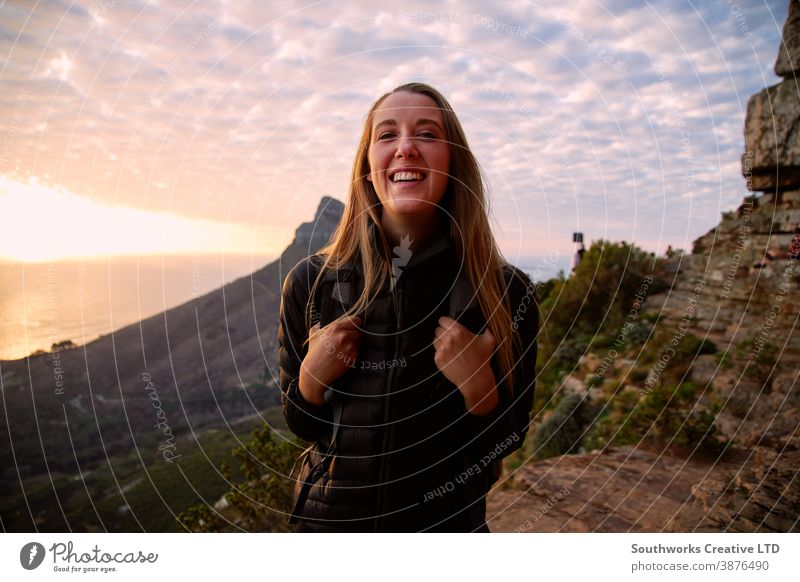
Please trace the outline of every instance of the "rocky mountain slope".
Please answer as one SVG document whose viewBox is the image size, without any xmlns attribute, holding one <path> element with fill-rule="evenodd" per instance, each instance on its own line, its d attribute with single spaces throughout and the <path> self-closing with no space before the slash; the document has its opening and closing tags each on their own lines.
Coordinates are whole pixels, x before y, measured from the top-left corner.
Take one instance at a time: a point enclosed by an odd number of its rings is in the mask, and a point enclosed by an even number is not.
<svg viewBox="0 0 800 582">
<path fill-rule="evenodd" d="M 641 314 L 678 341 L 689 333 L 714 345 L 717 353 L 693 357 L 681 384 L 692 383 L 699 394 L 696 408 L 713 411 L 716 434 L 730 443 L 724 455 L 690 455 L 691 447 L 640 445 L 602 448 L 588 453 L 562 456 L 522 465 L 489 495 L 488 522 L 492 531 L 800 531 L 800 335 L 797 330 L 800 307 L 798 260 L 800 256 L 800 39 L 800 2 L 792 0 L 775 71 L 784 81 L 753 96 L 748 103 L 742 171 L 755 195 L 746 196 L 737 210 L 724 213 L 719 225 L 695 241 L 692 253 L 671 258 L 660 275 L 668 289 L 647 297 Z M 645 346 L 634 361 L 621 359 L 613 363 L 621 394 L 645 403 L 652 390 L 663 384 L 659 361 L 669 370 L 674 352 L 662 347 L 645 365 Z M 604 354 L 588 354 L 574 373 L 563 380 L 562 390 L 581 393 L 590 399 L 609 397 L 584 382 L 585 374 L 591 374 Z M 648 372 L 637 379 L 632 373 L 638 365 Z"/>
</svg>

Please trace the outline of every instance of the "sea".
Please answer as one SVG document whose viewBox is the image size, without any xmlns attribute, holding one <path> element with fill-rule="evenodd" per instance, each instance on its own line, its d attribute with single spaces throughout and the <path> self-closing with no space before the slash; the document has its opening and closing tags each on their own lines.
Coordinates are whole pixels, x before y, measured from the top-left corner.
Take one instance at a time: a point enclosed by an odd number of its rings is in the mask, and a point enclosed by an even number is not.
<svg viewBox="0 0 800 582">
<path fill-rule="evenodd" d="M 274 256 L 207 255 L 173 256 L 140 256 L 85 260 L 58 261 L 47 263 L 0 263 L 0 360 L 10 360 L 22 358 L 38 350 L 50 350 L 54 344 L 69 341 L 80 345 L 193 299 L 261 268 L 274 260 Z M 533 257 L 518 265 L 537 282 L 549 279 L 565 267 L 546 258 Z"/>
<path fill-rule="evenodd" d="M 0 263 L 0 360 L 19 359 L 40 349 L 50 350 L 53 344 L 69 340 L 78 345 L 83 345 L 99 337 L 203 295 L 229 282 L 258 270 L 276 258 L 272 256 L 214 255 L 173 256 L 138 256 L 101 259 L 58 261 L 46 263 Z"/>
</svg>

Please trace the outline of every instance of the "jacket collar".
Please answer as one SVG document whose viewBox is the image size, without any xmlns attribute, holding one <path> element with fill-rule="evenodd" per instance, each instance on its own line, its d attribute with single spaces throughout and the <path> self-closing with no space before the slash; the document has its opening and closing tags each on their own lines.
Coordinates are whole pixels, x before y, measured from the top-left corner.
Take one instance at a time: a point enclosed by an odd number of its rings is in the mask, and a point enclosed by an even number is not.
<svg viewBox="0 0 800 582">
<path fill-rule="evenodd" d="M 403 270 L 415 267 L 442 253 L 452 250 L 449 232 L 446 221 L 442 220 L 439 228 L 436 234 L 427 247 L 423 249 L 419 252 L 415 252 L 413 241 L 410 241 L 409 250 L 411 254 L 407 263 L 403 266 Z M 377 251 L 380 251 L 380 241 L 381 231 L 377 224 L 370 217 L 368 217 L 370 234 L 373 248 Z M 404 257 L 399 246 L 396 246 L 392 248 L 394 258 L 398 258 L 402 260 Z"/>
</svg>

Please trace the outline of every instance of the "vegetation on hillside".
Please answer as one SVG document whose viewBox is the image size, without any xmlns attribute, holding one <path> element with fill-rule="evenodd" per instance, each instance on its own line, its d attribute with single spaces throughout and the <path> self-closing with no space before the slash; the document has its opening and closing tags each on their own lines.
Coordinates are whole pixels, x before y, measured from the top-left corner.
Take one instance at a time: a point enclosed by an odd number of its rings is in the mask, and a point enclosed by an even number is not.
<svg viewBox="0 0 800 582">
<path fill-rule="evenodd" d="M 234 484 L 231 471 L 226 463 L 222 464 L 221 471 L 227 481 L 232 484 L 231 489 L 224 495 L 222 503 L 216 504 L 205 503 L 191 507 L 177 517 L 178 522 L 189 531 L 200 532 L 248 531 L 257 532 L 286 532 L 295 529 L 286 522 L 292 507 L 292 496 L 294 481 L 290 473 L 301 447 L 299 441 L 288 442 L 267 425 L 253 431 L 253 438 L 247 443 L 231 451 L 231 455 L 241 463 L 239 469 L 244 479 Z"/>
<path fill-rule="evenodd" d="M 506 462 L 506 474 L 530 460 L 630 444 L 671 448 L 692 453 L 719 454 L 729 444 L 719 436 L 714 422 L 721 406 L 705 387 L 691 381 L 691 366 L 700 355 L 716 354 L 717 348 L 713 343 L 688 331 L 694 322 L 683 328 L 668 325 L 657 313 L 643 309 L 646 298 L 666 289 L 663 261 L 633 245 L 599 240 L 587 250 L 580 265 L 570 277 L 561 276 L 540 287 L 541 330 L 539 344 L 538 372 L 532 438 Z M 769 352 L 763 362 L 753 366 L 752 374 L 764 373 L 773 358 Z"/>
</svg>

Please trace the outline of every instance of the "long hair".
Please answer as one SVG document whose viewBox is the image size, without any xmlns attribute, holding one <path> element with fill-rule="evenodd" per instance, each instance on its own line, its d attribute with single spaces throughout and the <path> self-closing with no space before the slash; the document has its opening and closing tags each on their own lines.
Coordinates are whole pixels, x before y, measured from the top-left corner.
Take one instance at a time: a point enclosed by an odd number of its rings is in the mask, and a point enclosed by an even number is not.
<svg viewBox="0 0 800 582">
<path fill-rule="evenodd" d="M 509 397 L 514 395 L 513 383 L 515 360 L 514 347 L 519 341 L 512 329 L 512 318 L 503 271 L 505 263 L 498 249 L 489 224 L 489 212 L 483 173 L 469 146 L 465 133 L 454 111 L 444 96 L 434 88 L 424 83 L 409 83 L 397 87 L 379 98 L 370 109 L 364 125 L 352 169 L 348 200 L 342 217 L 329 243 L 317 252 L 324 257 L 324 263 L 310 293 L 312 298 L 326 269 L 339 270 L 351 262 L 359 261 L 364 279 L 363 291 L 352 307 L 342 317 L 362 312 L 392 274 L 389 244 L 381 228 L 381 203 L 371 182 L 366 179 L 370 173 L 368 152 L 371 141 L 374 112 L 388 96 L 401 91 L 425 95 L 434 100 L 443 114 L 445 137 L 450 147 L 450 163 L 448 185 L 440 205 L 450 215 L 450 240 L 458 258 L 462 261 L 467 277 L 476 293 L 477 302 L 498 345 L 495 353 L 500 374 L 498 383 L 507 378 Z M 374 247 L 370 234 L 370 218 L 380 231 L 378 253 Z M 308 325 L 309 310 L 306 310 Z"/>
</svg>

